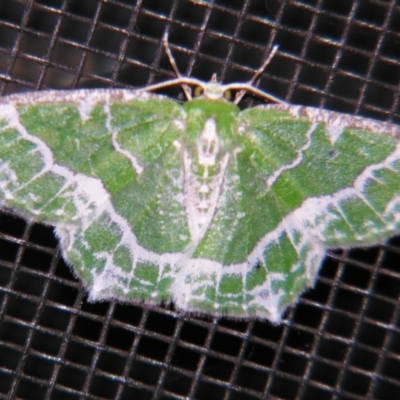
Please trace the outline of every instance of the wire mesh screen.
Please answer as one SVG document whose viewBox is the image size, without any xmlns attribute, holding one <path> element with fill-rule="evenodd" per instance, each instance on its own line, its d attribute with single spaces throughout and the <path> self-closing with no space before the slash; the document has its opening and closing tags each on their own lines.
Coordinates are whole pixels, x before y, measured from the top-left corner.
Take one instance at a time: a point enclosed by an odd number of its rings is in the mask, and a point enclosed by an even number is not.
<svg viewBox="0 0 400 400">
<path fill-rule="evenodd" d="M 264 321 L 236 321 L 184 315 L 175 312 L 172 306 L 145 307 L 114 302 L 88 303 L 85 291 L 62 259 L 51 227 L 27 221 L 6 209 L 0 215 L 0 399 L 188 399 L 396 399 L 400 390 L 400 237 L 376 247 L 332 252 L 326 259 L 315 287 L 303 295 L 297 305 L 287 311 L 282 325 L 274 326 Z M 11 0 L 0 2 L 0 94 L 55 88 L 100 87 L 142 87 L 174 76 L 161 45 L 162 35 L 168 30 L 172 51 L 182 73 L 208 81 L 214 71 L 223 82 L 247 81 L 266 57 L 272 44 L 279 44 L 279 50 L 257 84 L 261 88 L 291 103 L 317 106 L 394 122 L 400 122 L 399 88 L 400 80 L 400 6 L 393 0 L 290 0 L 286 1 L 272 0 Z M 169 96 L 184 100 L 179 88 L 168 90 Z M 247 95 L 241 105 L 247 107 L 259 101 Z"/>
</svg>

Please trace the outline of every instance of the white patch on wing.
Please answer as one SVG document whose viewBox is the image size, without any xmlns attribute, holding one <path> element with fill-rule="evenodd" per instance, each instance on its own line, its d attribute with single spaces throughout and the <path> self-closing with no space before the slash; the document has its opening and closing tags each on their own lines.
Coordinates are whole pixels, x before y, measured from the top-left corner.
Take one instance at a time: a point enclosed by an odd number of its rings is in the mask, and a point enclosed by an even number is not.
<svg viewBox="0 0 400 400">
<path fill-rule="evenodd" d="M 33 135 L 29 134 L 25 127 L 21 123 L 19 117 L 18 111 L 14 105 L 10 104 L 0 104 L 0 119 L 7 121 L 9 128 L 13 128 L 17 130 L 21 137 L 29 141 L 35 145 L 37 150 L 41 154 L 44 165 L 40 173 L 36 174 L 28 184 L 42 176 L 46 173 L 50 171 L 54 163 L 53 154 L 49 148 L 42 140 L 37 137 Z M 19 190 L 26 186 L 27 185 L 22 185 Z"/>
<path fill-rule="evenodd" d="M 269 104 L 256 107 L 257 109 L 272 110 L 281 110 L 289 112 L 294 118 L 300 118 L 305 117 L 311 122 L 316 122 L 324 124 L 326 127 L 332 144 L 334 144 L 337 139 L 346 128 L 364 130 L 381 134 L 387 134 L 396 138 L 400 138 L 400 129 L 399 125 L 378 121 L 368 118 L 361 117 L 325 110 L 318 108 L 301 106 L 282 103 L 280 104 Z"/>
<path fill-rule="evenodd" d="M 337 140 L 343 132 L 348 125 L 346 119 L 344 119 L 342 114 L 336 113 L 331 113 L 329 121 L 326 125 L 327 133 L 329 138 L 332 145 L 334 145 Z M 327 112 L 325 110 L 321 110 L 316 108 L 307 108 L 307 116 L 314 125 L 318 122 L 322 122 L 322 114 Z"/>
<path fill-rule="evenodd" d="M 82 101 L 79 101 L 77 104 L 78 111 L 80 115 L 82 122 L 86 122 L 89 119 L 92 112 L 97 103 L 97 102 L 92 99 L 89 98 Z"/>
<path fill-rule="evenodd" d="M 312 123 L 306 134 L 307 139 L 306 143 L 302 147 L 298 149 L 297 156 L 293 161 L 286 165 L 284 165 L 273 172 L 272 176 L 269 176 L 266 182 L 269 189 L 282 174 L 284 171 L 289 170 L 295 168 L 300 165 L 303 160 L 304 156 L 304 152 L 311 146 L 312 142 L 312 135 L 317 127 L 317 123 Z"/>
<path fill-rule="evenodd" d="M 135 171 L 139 176 L 143 172 L 144 168 L 139 162 L 137 158 L 129 151 L 122 148 L 118 141 L 118 137 L 119 131 L 112 126 L 112 115 L 109 102 L 104 104 L 104 111 L 107 117 L 106 122 L 107 131 L 111 133 L 111 137 L 113 146 L 116 151 L 126 157 L 130 162 Z"/>
</svg>

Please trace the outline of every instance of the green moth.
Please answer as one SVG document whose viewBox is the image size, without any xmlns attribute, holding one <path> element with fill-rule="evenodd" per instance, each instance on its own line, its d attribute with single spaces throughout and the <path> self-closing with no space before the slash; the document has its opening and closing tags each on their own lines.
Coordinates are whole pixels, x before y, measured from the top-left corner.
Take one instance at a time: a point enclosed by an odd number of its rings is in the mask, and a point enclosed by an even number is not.
<svg viewBox="0 0 400 400">
<path fill-rule="evenodd" d="M 7 96 L 0 100 L 0 203 L 27 217 L 54 225 L 64 257 L 88 288 L 91 300 L 114 298 L 121 300 L 154 304 L 173 301 L 179 310 L 220 316 L 265 318 L 275 323 L 280 322 L 283 312 L 307 288 L 313 285 L 327 249 L 369 245 L 383 241 L 400 231 L 400 128 L 394 125 L 312 108 L 284 104 L 270 104 L 242 110 L 224 98 L 230 90 L 238 90 L 237 102 L 245 90 L 276 100 L 247 84 L 220 85 L 214 80 L 208 83 L 179 76 L 162 86 L 181 83 L 189 99 L 183 106 L 163 96 L 148 93 L 161 85 L 142 90 L 102 90 L 51 91 Z M 189 84 L 200 88 L 203 93 L 192 100 Z"/>
</svg>

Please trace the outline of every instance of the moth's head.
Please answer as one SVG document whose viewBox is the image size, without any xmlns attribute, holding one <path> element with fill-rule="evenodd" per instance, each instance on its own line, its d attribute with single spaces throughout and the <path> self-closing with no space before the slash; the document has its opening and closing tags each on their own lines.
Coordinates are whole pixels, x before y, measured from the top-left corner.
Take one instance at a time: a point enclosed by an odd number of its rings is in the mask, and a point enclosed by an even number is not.
<svg viewBox="0 0 400 400">
<path fill-rule="evenodd" d="M 194 97 L 220 101 L 230 101 L 232 96 L 230 90 L 237 91 L 233 103 L 237 105 L 247 91 L 263 98 L 273 102 L 282 103 L 282 100 L 268 94 L 252 86 L 254 83 L 264 70 L 277 51 L 278 47 L 274 46 L 266 60 L 260 68 L 256 72 L 248 83 L 233 83 L 225 85 L 218 83 L 216 74 L 213 75 L 211 80 L 207 84 L 194 78 L 186 77 L 181 75 L 177 67 L 168 44 L 168 32 L 164 33 L 163 41 L 164 47 L 172 67 L 176 74 L 177 78 L 163 83 L 153 85 L 145 89 L 149 91 L 155 90 L 174 85 L 182 85 L 182 88 L 188 100 L 192 100 L 192 91 L 190 87 L 194 86 L 195 89 L 193 93 Z"/>
<path fill-rule="evenodd" d="M 229 101 L 231 98 L 231 92 L 225 87 L 227 86 L 218 82 L 216 74 L 213 74 L 211 79 L 209 82 L 200 84 L 196 86 L 193 93 L 195 98 L 202 98 L 210 100 L 216 100 Z"/>
</svg>

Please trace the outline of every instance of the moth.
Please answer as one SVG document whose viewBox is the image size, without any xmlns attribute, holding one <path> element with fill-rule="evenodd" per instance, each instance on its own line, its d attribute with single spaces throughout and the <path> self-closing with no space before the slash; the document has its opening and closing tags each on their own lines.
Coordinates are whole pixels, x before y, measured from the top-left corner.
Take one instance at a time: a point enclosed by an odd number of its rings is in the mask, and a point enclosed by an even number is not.
<svg viewBox="0 0 400 400">
<path fill-rule="evenodd" d="M 400 128 L 395 125 L 324 110 L 287 104 L 252 86 L 269 60 L 264 64 L 249 83 L 221 85 L 215 77 L 208 83 L 181 76 L 167 45 L 166 50 L 178 78 L 139 90 L 104 89 L 40 92 L 7 96 L 0 100 L 0 204 L 32 219 L 54 225 L 64 258 L 88 289 L 91 300 L 116 298 L 122 301 L 155 304 L 172 301 L 179 310 L 207 315 L 266 319 L 278 324 L 286 307 L 296 302 L 302 292 L 314 284 L 318 271 L 328 249 L 370 245 L 384 241 L 400 231 Z M 182 105 L 152 91 L 171 85 L 181 85 L 189 101 Z M 246 90 L 273 103 L 242 110 L 236 106 Z M 237 92 L 234 102 L 227 100 L 231 92 Z"/>
</svg>

